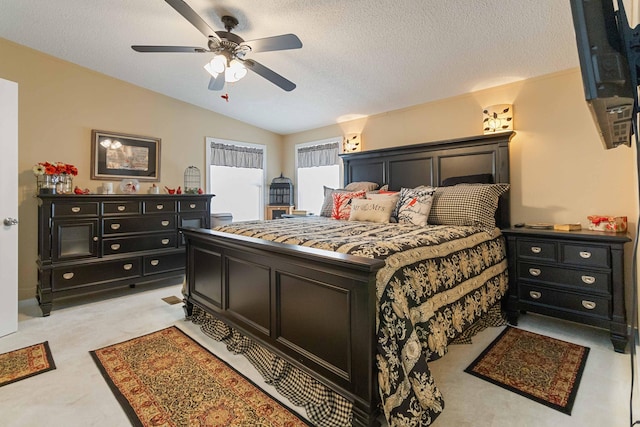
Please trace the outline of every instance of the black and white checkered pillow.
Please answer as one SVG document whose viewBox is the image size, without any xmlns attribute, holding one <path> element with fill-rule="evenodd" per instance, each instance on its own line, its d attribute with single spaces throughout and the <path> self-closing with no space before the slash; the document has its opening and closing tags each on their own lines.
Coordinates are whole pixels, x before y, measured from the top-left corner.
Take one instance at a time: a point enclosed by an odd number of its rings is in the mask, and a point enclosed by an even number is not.
<svg viewBox="0 0 640 427">
<path fill-rule="evenodd" d="M 428 220 L 428 224 L 443 225 L 463 225 L 484 227 L 493 229 L 495 225 L 495 213 L 498 206 L 499 197 L 509 189 L 509 184 L 460 184 L 449 187 L 438 187 L 433 196 L 433 200 Z"/>
</svg>

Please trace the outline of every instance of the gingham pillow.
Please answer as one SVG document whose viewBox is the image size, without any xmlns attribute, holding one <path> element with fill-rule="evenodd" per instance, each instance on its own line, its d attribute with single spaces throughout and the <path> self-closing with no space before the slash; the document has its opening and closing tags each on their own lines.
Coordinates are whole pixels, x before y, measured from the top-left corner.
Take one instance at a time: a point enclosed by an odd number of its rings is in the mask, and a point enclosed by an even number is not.
<svg viewBox="0 0 640 427">
<path fill-rule="evenodd" d="M 460 184 L 449 187 L 438 187 L 433 196 L 433 200 L 428 219 L 428 224 L 447 225 L 459 225 L 478 226 L 493 229 L 495 225 L 495 213 L 498 206 L 499 197 L 509 189 L 509 184 Z"/>
<path fill-rule="evenodd" d="M 428 187 L 422 187 L 413 189 L 407 188 L 401 188 L 398 201 L 396 207 L 396 212 L 397 222 L 403 224 L 412 224 L 422 226 L 427 225 L 432 202 L 432 197 L 436 188 Z"/>
<path fill-rule="evenodd" d="M 351 210 L 351 199 L 364 198 L 366 193 L 363 189 L 363 191 L 353 192 L 333 192 L 333 198 L 334 202 L 332 214 L 332 218 L 342 220 L 348 220 L 350 216 Z"/>
</svg>

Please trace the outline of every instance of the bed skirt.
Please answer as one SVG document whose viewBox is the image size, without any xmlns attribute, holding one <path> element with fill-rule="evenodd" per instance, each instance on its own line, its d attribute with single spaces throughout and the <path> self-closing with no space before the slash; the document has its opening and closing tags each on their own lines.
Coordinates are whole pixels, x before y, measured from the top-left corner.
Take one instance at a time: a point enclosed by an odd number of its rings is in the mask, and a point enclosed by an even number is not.
<svg viewBox="0 0 640 427">
<path fill-rule="evenodd" d="M 352 425 L 352 404 L 342 396 L 320 383 L 309 375 L 227 325 L 197 306 L 194 306 L 193 313 L 189 320 L 200 326 L 203 333 L 215 340 L 225 343 L 229 351 L 235 354 L 242 354 L 259 372 L 267 384 L 274 386 L 279 393 L 289 399 L 293 404 L 304 408 L 310 421 L 320 427 L 346 427 Z M 506 318 L 501 308 L 501 303 L 493 305 L 485 315 L 450 343 L 455 344 L 470 344 L 473 336 L 490 326 L 497 327 L 506 325 Z"/>
</svg>

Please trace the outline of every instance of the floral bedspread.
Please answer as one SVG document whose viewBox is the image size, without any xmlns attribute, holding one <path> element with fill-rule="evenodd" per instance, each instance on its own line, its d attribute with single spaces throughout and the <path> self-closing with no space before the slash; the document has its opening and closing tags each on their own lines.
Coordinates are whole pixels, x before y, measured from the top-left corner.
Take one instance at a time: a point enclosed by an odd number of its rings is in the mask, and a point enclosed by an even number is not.
<svg viewBox="0 0 640 427">
<path fill-rule="evenodd" d="M 500 233 L 490 234 L 475 227 L 424 226 L 332 220 L 324 218 L 295 218 L 270 221 L 257 221 L 234 223 L 217 227 L 215 230 L 290 244 L 294 244 L 372 258 L 385 259 L 385 266 L 376 273 L 378 309 L 376 327 L 378 346 L 377 361 L 380 393 L 383 410 L 390 426 L 427 426 L 443 411 L 444 401 L 430 373 L 427 362 L 445 355 L 448 344 L 481 317 L 505 295 L 507 288 L 507 265 L 504 239 Z"/>
</svg>

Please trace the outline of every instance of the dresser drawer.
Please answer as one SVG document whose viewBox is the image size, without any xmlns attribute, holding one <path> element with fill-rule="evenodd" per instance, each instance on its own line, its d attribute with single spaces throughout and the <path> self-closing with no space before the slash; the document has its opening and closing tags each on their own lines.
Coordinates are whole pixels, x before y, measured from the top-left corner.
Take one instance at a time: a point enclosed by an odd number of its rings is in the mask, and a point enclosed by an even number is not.
<svg viewBox="0 0 640 427">
<path fill-rule="evenodd" d="M 177 236 L 175 232 L 170 234 L 166 233 L 160 234 L 154 234 L 142 236 L 115 238 L 103 239 L 103 255 L 108 255 L 131 252 L 140 251 L 162 249 L 173 248 L 177 248 Z"/>
<path fill-rule="evenodd" d="M 520 283 L 520 300 L 529 303 L 567 310 L 605 319 L 610 318 L 610 299 L 605 297 L 559 291 L 524 283 Z"/>
<path fill-rule="evenodd" d="M 175 230 L 176 226 L 176 220 L 175 215 L 156 215 L 152 216 L 149 216 L 129 218 L 109 218 L 103 220 L 103 233 L 106 235 L 130 233 Z"/>
<path fill-rule="evenodd" d="M 178 203 L 178 208 L 179 212 L 205 211 L 208 203 L 204 200 L 180 200 Z"/>
<path fill-rule="evenodd" d="M 519 257 L 523 258 L 536 259 L 550 261 L 557 261 L 556 245 L 555 243 L 541 240 L 527 240 L 523 239 L 517 241 L 517 253 Z"/>
<path fill-rule="evenodd" d="M 176 270 L 184 270 L 186 263 L 186 256 L 185 252 L 181 252 L 181 253 L 162 255 L 144 256 L 144 263 L 143 274 L 146 275 L 159 273 Z"/>
<path fill-rule="evenodd" d="M 140 258 L 132 258 L 130 259 L 106 262 L 95 263 L 77 266 L 63 267 L 53 269 L 52 274 L 52 287 L 53 291 L 66 289 L 78 286 L 84 286 L 140 276 L 142 271 Z"/>
<path fill-rule="evenodd" d="M 112 201 L 108 202 L 103 202 L 103 215 L 126 214 L 137 214 L 141 213 L 141 209 L 139 201 Z"/>
<path fill-rule="evenodd" d="M 563 263 L 590 266 L 607 268 L 610 267 L 610 256 L 608 247 L 568 244 L 561 245 L 562 257 Z"/>
<path fill-rule="evenodd" d="M 585 270 L 583 269 L 571 269 L 558 266 L 550 266 L 542 264 L 520 262 L 518 265 L 518 279 L 523 280 L 557 284 L 561 286 L 565 285 L 578 288 L 588 292 L 596 292 L 609 294 L 611 291 L 611 278 L 609 273 Z"/>
<path fill-rule="evenodd" d="M 97 202 L 87 202 L 65 203 L 58 203 L 54 202 L 52 205 L 52 217 L 75 216 L 97 216 L 99 211 Z"/>
<path fill-rule="evenodd" d="M 176 212 L 176 201 L 172 200 L 163 200 L 159 201 L 143 201 L 143 213 L 153 213 L 172 212 Z"/>
</svg>

